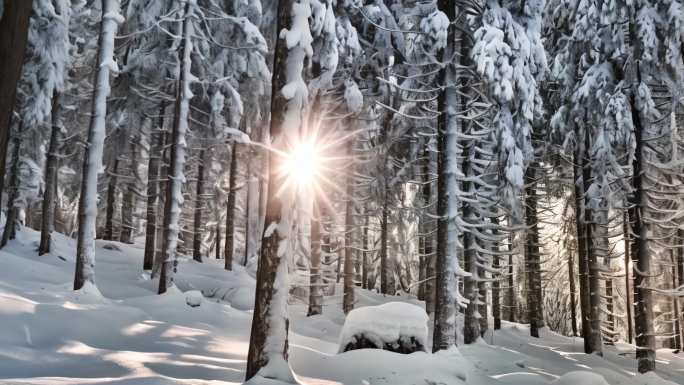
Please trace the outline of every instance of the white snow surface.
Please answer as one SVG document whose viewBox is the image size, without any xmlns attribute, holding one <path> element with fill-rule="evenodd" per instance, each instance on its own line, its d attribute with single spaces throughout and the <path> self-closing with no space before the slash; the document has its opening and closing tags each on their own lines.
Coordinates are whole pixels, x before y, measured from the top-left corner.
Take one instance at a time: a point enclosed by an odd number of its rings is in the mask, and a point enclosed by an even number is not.
<svg viewBox="0 0 684 385">
<path fill-rule="evenodd" d="M 408 339 L 412 337 L 423 346 L 427 346 L 428 332 L 428 323 L 429 319 L 424 309 L 419 306 L 402 302 L 389 302 L 378 306 L 366 306 L 352 310 L 346 317 L 340 336 L 339 352 L 343 352 L 346 345 L 354 341 L 355 337 L 362 335 L 371 341 L 377 346 L 394 343 L 401 339 Z"/>
<path fill-rule="evenodd" d="M 240 384 L 244 379 L 253 301 L 254 271 L 235 264 L 233 272 L 223 270 L 223 261 L 206 258 L 203 264 L 181 255 L 175 287 L 163 295 L 156 295 L 157 283 L 141 270 L 143 255 L 143 239 L 133 245 L 96 241 L 97 266 L 96 282 L 76 292 L 72 290 L 76 241 L 54 233 L 53 253 L 37 257 L 39 233 L 25 228 L 0 254 L 0 385 L 54 385 L 79 384 L 151 385 Z M 322 315 L 306 317 L 307 304 L 290 300 L 290 364 L 300 383 L 311 385 L 416 385 L 439 384 L 451 385 L 538 384 L 571 385 L 661 385 L 684 384 L 684 357 L 666 349 L 659 350 L 656 373 L 637 376 L 633 346 L 623 343 L 605 349 L 604 357 L 582 354 L 582 339 L 563 337 L 543 328 L 540 339 L 530 338 L 528 326 L 504 322 L 503 329 L 473 344 L 434 354 L 422 352 L 405 355 L 379 350 L 358 350 L 337 354 L 338 344 L 345 318 L 341 308 L 342 297 L 326 297 Z M 388 302 L 402 302 L 422 307 L 422 302 L 406 296 L 385 297 L 370 291 L 356 289 L 357 307 L 384 305 Z M 256 376 L 249 384 L 284 384 Z M 197 291 L 202 292 L 201 307 L 188 307 L 188 299 L 196 304 Z M 408 309 L 405 305 L 389 304 L 381 307 Z M 116 244 L 119 250 L 102 248 L 108 244 Z"/>
</svg>

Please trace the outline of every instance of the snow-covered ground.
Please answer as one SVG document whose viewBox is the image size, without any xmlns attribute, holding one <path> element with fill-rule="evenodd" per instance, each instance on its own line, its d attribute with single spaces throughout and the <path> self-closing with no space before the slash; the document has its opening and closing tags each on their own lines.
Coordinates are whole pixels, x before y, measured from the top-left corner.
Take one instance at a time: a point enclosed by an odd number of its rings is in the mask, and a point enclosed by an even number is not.
<svg viewBox="0 0 684 385">
<path fill-rule="evenodd" d="M 97 241 L 96 287 L 76 293 L 72 291 L 75 241 L 55 234 L 56 246 L 50 255 L 37 257 L 38 233 L 25 229 L 15 241 L 0 252 L 0 384 L 237 384 L 243 382 L 253 302 L 253 271 L 237 266 L 232 273 L 222 270 L 222 261 L 208 260 L 201 264 L 185 259 L 179 266 L 178 289 L 161 296 L 156 295 L 156 285 L 142 270 L 142 250 L 140 246 Z M 300 381 L 305 384 L 390 385 L 478 385 L 501 384 L 531 385 L 540 384 L 573 385 L 645 385 L 684 384 L 684 354 L 677 355 L 668 350 L 659 351 L 657 375 L 636 375 L 632 347 L 622 343 L 618 348 L 608 347 L 604 358 L 582 354 L 582 339 L 566 338 L 544 329 L 542 339 L 531 339 L 524 325 L 504 323 L 504 329 L 476 344 L 436 354 L 420 353 L 404 355 L 378 350 L 360 350 L 337 354 L 344 316 L 341 310 L 341 297 L 327 297 L 322 316 L 306 317 L 306 304 L 294 302 L 291 307 L 290 362 Z M 418 301 L 402 297 L 386 298 L 372 292 L 357 290 L 357 306 L 379 305 L 391 301 L 403 301 L 421 305 Z"/>
</svg>

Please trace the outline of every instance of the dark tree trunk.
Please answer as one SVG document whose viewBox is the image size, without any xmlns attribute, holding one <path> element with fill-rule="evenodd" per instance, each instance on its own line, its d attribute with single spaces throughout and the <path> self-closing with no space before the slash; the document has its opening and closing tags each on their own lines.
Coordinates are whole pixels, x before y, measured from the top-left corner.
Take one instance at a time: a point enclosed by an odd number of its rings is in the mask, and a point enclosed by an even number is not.
<svg viewBox="0 0 684 385">
<path fill-rule="evenodd" d="M 177 268 L 178 261 L 177 257 L 178 253 L 177 244 L 179 240 L 180 216 L 182 209 L 182 187 L 180 177 L 182 175 L 185 161 L 186 141 L 185 137 L 189 115 L 191 94 L 188 96 L 191 79 L 190 66 L 190 35 L 192 31 L 191 20 L 192 2 L 186 2 L 182 25 L 181 43 L 179 49 L 180 62 L 175 92 L 174 120 L 171 133 L 168 175 L 165 194 L 162 247 L 161 254 L 161 265 L 158 294 L 162 294 L 174 286 L 174 278 Z M 180 243 L 184 243 L 181 238 Z"/>
<path fill-rule="evenodd" d="M 649 233 L 648 224 L 644 219 L 644 212 L 649 205 L 644 191 L 643 166 L 646 162 L 643 158 L 644 154 L 645 129 L 644 125 L 645 119 L 641 117 L 635 88 L 630 96 L 632 111 L 632 118 L 636 145 L 635 152 L 632 162 L 633 175 L 632 179 L 633 191 L 629 198 L 630 207 L 628 211 L 631 225 L 631 233 L 634 237 L 631 247 L 630 253 L 633 260 L 634 286 L 635 298 L 634 321 L 637 349 L 636 353 L 638 372 L 643 373 L 655 370 L 655 322 L 653 310 L 654 305 L 651 280 L 650 275 L 654 274 L 651 255 L 649 251 L 648 242 Z M 638 77 L 636 85 L 641 83 L 640 71 L 637 64 L 636 72 Z M 631 31 L 635 26 L 630 26 Z M 635 37 L 634 33 L 630 34 Z"/>
<path fill-rule="evenodd" d="M 587 354 L 592 352 L 591 341 L 592 335 L 590 317 L 589 284 L 588 275 L 589 265 L 588 267 L 587 229 L 584 216 L 584 207 L 583 168 L 585 153 L 585 148 L 584 137 L 578 134 L 578 142 L 575 147 L 574 162 L 573 168 L 574 184 L 575 214 L 578 248 L 578 275 L 580 286 L 580 306 L 582 321 L 582 335 L 584 343 L 584 350 Z"/>
<path fill-rule="evenodd" d="M 386 177 L 387 170 L 385 170 L 384 184 L 383 189 L 383 195 L 381 211 L 380 236 L 380 292 L 383 294 L 387 294 L 394 295 L 394 290 L 390 286 L 390 276 L 391 272 L 388 259 L 388 210 L 389 189 L 386 185 L 389 178 Z"/>
<path fill-rule="evenodd" d="M 525 252 L 525 257 L 528 288 L 527 296 L 528 316 L 530 323 L 530 336 L 539 338 L 539 328 L 544 327 L 543 313 L 541 312 L 542 300 L 541 273 L 539 243 L 538 223 L 537 216 L 537 190 L 536 172 L 537 163 L 533 162 L 528 168 L 525 173 L 526 197 L 525 201 L 526 211 L 526 227 L 527 225 Z"/>
<path fill-rule="evenodd" d="M 318 202 L 313 202 L 313 214 L 311 218 L 311 232 L 310 236 L 311 246 L 310 285 L 310 289 L 309 304 L 307 316 L 322 314 L 322 305 L 323 301 L 322 286 L 323 286 L 321 274 L 321 235 L 320 214 L 318 208 Z"/>
<path fill-rule="evenodd" d="M 571 325 L 573 336 L 578 336 L 578 331 L 576 309 L 576 291 L 574 265 L 574 260 L 572 252 L 570 252 L 568 258 L 568 275 L 570 294 L 570 303 Z"/>
<path fill-rule="evenodd" d="M 268 201 L 266 205 L 265 228 L 276 227 L 271 231 L 264 231 L 261 246 L 261 254 L 257 272 L 255 305 L 253 314 L 246 373 L 246 380 L 251 379 L 276 356 L 287 364 L 288 356 L 288 338 L 289 320 L 287 314 L 287 288 L 281 286 L 287 279 L 287 262 L 278 250 L 281 242 L 286 241 L 288 235 L 280 232 L 279 226 L 289 226 L 289 223 L 280 223 L 284 219 L 282 210 L 291 210 L 290 206 L 284 208 L 282 198 L 276 194 L 284 182 L 283 177 L 277 167 L 280 161 L 276 152 L 270 151 L 268 155 L 268 171 L 269 177 L 267 193 Z M 270 130 L 273 146 L 280 151 L 287 151 L 286 132 L 282 131 L 284 116 L 288 109 L 288 102 L 280 92 L 287 82 L 288 65 L 288 48 L 283 38 L 276 41 L 274 61 L 271 100 L 271 123 Z M 292 23 L 292 10 L 296 0 L 280 0 L 278 4 L 277 31 L 290 28 Z M 290 373 L 282 373 L 273 377 L 290 377 L 285 380 L 295 382 Z"/>
<path fill-rule="evenodd" d="M 352 164 L 348 167 L 348 174 L 346 180 L 346 196 L 345 230 L 344 243 L 345 241 L 344 257 L 344 283 L 343 310 L 346 315 L 354 308 L 354 291 L 353 250 L 353 241 L 352 236 L 354 227 L 353 210 L 354 179 L 355 167 L 352 160 Z M 347 146 L 347 153 L 350 159 L 353 159 L 353 140 L 349 140 Z"/>
<path fill-rule="evenodd" d="M 236 142 L 232 142 L 229 182 L 229 188 L 227 201 L 226 226 L 226 238 L 224 254 L 225 260 L 224 268 L 230 271 L 232 270 L 232 266 L 234 250 L 234 233 L 235 211 L 236 187 L 237 159 L 237 152 L 238 146 Z"/>
<path fill-rule="evenodd" d="M 367 212 L 365 212 L 365 221 L 363 229 L 362 244 L 363 249 L 362 254 L 363 261 L 362 266 L 362 288 L 371 290 L 373 288 L 371 283 L 368 278 L 368 273 L 370 268 L 369 261 L 369 255 L 372 256 L 372 253 L 368 250 L 370 250 L 369 239 L 368 232 L 369 234 L 369 220 L 370 218 Z"/>
<path fill-rule="evenodd" d="M 107 192 L 105 228 L 103 239 L 110 241 L 114 239 L 114 216 L 116 197 L 117 180 L 119 160 L 117 155 L 115 153 L 112 165 L 112 169 L 109 173 L 109 178 Z"/>
<path fill-rule="evenodd" d="M 625 288 L 627 327 L 627 337 L 630 344 L 632 343 L 634 334 L 633 327 L 633 321 L 632 312 L 633 308 L 632 299 L 632 287 L 631 283 L 632 281 L 630 271 L 630 264 L 631 260 L 630 255 L 630 231 L 629 216 L 626 211 L 623 215 L 624 256 L 625 278 Z"/>
<path fill-rule="evenodd" d="M 161 240 L 157 238 L 157 223 L 160 188 L 160 171 L 164 150 L 164 118 L 166 106 L 166 102 L 162 101 L 160 107 L 160 111 L 158 125 L 156 129 L 152 128 L 151 140 L 152 144 L 149 155 L 148 166 L 147 195 L 146 222 L 146 232 L 143 267 L 144 270 L 151 270 L 153 267 L 157 243 Z"/>
<path fill-rule="evenodd" d="M 193 259 L 198 262 L 202 262 L 201 250 L 202 236 L 202 217 L 204 189 L 204 172 L 206 157 L 205 149 L 202 149 L 199 154 L 198 161 L 197 170 L 196 193 L 195 200 L 193 232 Z"/>
<path fill-rule="evenodd" d="M 676 246 L 676 258 L 677 286 L 680 287 L 684 284 L 684 232 L 681 228 L 677 231 Z M 682 318 L 682 313 L 681 298 L 676 297 L 675 299 L 677 307 L 676 319 L 679 327 L 676 333 L 679 333 L 680 343 L 680 347 L 684 347 L 684 321 Z"/>
<path fill-rule="evenodd" d="M 221 221 L 217 220 L 216 229 L 216 235 L 215 254 L 215 258 L 217 259 L 221 259 L 221 228 L 219 222 Z"/>
<path fill-rule="evenodd" d="M 19 209 L 16 205 L 19 192 L 19 167 L 23 130 L 23 122 L 21 122 L 17 129 L 17 131 L 13 137 L 13 148 L 10 169 L 10 179 L 8 189 L 7 216 L 4 229 L 0 243 L 0 248 L 6 246 L 9 241 L 15 238 L 17 222 L 19 217 Z"/>
<path fill-rule="evenodd" d="M 455 86 L 446 84 L 456 78 L 456 71 L 454 66 L 446 66 L 440 72 L 440 82 L 446 87 L 439 93 L 438 102 L 438 109 L 442 112 L 437 119 L 437 143 L 438 147 L 437 162 L 437 207 L 436 211 L 437 221 L 435 273 L 435 300 L 433 338 L 433 352 L 448 349 L 455 344 L 455 330 L 456 304 L 453 300 L 452 283 L 457 278 L 450 275 L 454 272 L 451 266 L 456 255 L 447 255 L 448 231 L 448 197 L 447 180 L 455 170 L 449 170 L 447 166 L 449 159 L 448 151 L 453 150 L 447 147 L 448 137 L 447 132 L 453 115 L 447 112 L 451 109 L 456 107 L 448 105 L 456 99 Z M 448 28 L 447 44 L 445 48 L 439 52 L 439 60 L 448 59 L 461 51 L 459 44 L 464 34 L 456 29 L 453 23 L 456 19 L 456 5 L 454 0 L 439 0 L 437 4 L 440 11 L 444 12 L 451 23 Z"/>
<path fill-rule="evenodd" d="M 584 338 L 588 340 L 590 353 L 602 355 L 601 304 L 600 275 L 600 269 L 598 261 L 598 255 L 600 251 L 601 234 L 598 230 L 597 220 L 594 219 L 594 214 L 587 203 L 589 198 L 588 193 L 591 182 L 591 177 L 592 173 L 590 156 L 586 149 L 591 149 L 591 140 L 589 127 L 585 127 L 584 131 L 585 137 L 584 141 L 585 149 L 585 156 L 582 157 L 583 187 L 585 236 L 585 240 L 587 264 L 587 272 L 589 309 L 590 335 Z"/>
<path fill-rule="evenodd" d="M 507 249 L 509 254 L 508 261 L 507 297 L 508 321 L 511 322 L 516 322 L 516 318 L 517 300 L 516 295 L 515 282 L 513 254 L 513 233 L 509 233 L 508 240 Z"/>
<path fill-rule="evenodd" d="M 13 112 L 15 105 L 17 83 L 21 75 L 27 41 L 30 17 L 32 9 L 32 1 L 0 0 L 4 2 L 2 18 L 0 20 L 0 177 L 0 197 L 2 196 L 4 184 L 4 175 L 6 175 L 6 158 Z"/>
<path fill-rule="evenodd" d="M 41 237 L 38 254 L 43 255 L 50 252 L 51 246 L 51 234 L 54 229 L 55 205 L 57 186 L 57 179 L 59 164 L 59 144 L 61 136 L 60 109 L 60 94 L 55 91 L 52 101 L 51 120 L 51 133 L 46 162 L 45 179 L 45 189 L 42 204 L 41 229 Z"/>
<path fill-rule="evenodd" d="M 501 281 L 501 277 L 497 274 L 492 283 L 492 313 L 494 321 L 494 330 L 500 330 L 501 328 Z M 493 255 L 493 267 L 497 272 L 501 270 L 501 257 L 498 255 Z M 495 217 L 491 219 L 493 224 L 498 227 L 499 223 L 498 218 Z M 498 253 L 500 251 L 499 247 L 495 243 L 494 247 L 494 251 Z M 498 229 L 494 233 L 498 232 Z"/>
</svg>

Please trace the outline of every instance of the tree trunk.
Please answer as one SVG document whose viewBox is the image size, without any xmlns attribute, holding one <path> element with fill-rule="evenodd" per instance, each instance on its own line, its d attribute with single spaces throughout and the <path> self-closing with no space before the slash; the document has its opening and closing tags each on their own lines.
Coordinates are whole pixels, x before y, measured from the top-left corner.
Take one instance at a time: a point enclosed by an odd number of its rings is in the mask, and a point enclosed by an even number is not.
<svg viewBox="0 0 684 385">
<path fill-rule="evenodd" d="M 479 274 L 481 270 L 477 264 L 477 254 L 475 248 L 475 240 L 473 234 L 469 231 L 464 231 L 462 235 L 464 266 L 464 270 L 471 275 L 464 278 L 463 295 L 469 302 L 465 310 L 463 329 L 463 340 L 465 344 L 475 343 L 481 334 L 480 324 L 478 317 L 480 304 L 478 282 L 483 278 Z M 466 180 L 463 181 L 461 189 L 469 196 L 476 196 L 473 185 L 467 178 L 472 177 L 473 171 L 470 164 L 470 151 L 469 144 L 464 140 L 461 146 L 463 148 L 462 161 L 462 169 L 466 176 Z M 466 222 L 473 223 L 477 221 L 472 207 L 468 202 L 464 202 L 462 206 L 462 216 Z"/>
<path fill-rule="evenodd" d="M 51 120 L 51 133 L 46 162 L 45 181 L 45 189 L 42 204 L 41 229 L 41 237 L 38 254 L 43 255 L 50 252 L 51 248 L 51 234 L 54 230 L 55 206 L 56 193 L 58 180 L 57 180 L 59 165 L 59 143 L 61 138 L 60 103 L 61 95 L 55 91 L 52 101 Z"/>
<path fill-rule="evenodd" d="M 151 142 L 152 146 L 150 150 L 148 164 L 147 197 L 146 220 L 146 232 L 143 267 L 144 270 L 151 270 L 153 266 L 155 254 L 159 240 L 157 237 L 157 223 L 160 188 L 160 171 L 164 150 L 164 136 L 164 117 L 167 103 L 163 100 L 160 104 L 160 109 L 158 125 L 156 129 L 152 128 Z"/>
<path fill-rule="evenodd" d="M 183 199 L 182 192 L 183 174 L 185 159 L 186 141 L 185 137 L 190 115 L 190 100 L 192 96 L 190 89 L 192 75 L 190 71 L 192 46 L 191 37 L 193 33 L 192 13 L 194 5 L 190 2 L 186 2 L 183 16 L 181 42 L 179 49 L 182 54 L 179 71 L 179 78 L 176 85 L 176 94 L 174 112 L 174 119 L 171 137 L 170 162 L 166 190 L 166 198 L 164 211 L 162 258 L 158 293 L 163 294 L 170 288 L 174 286 L 174 276 L 177 266 L 177 246 L 179 235 L 179 225 Z"/>
<path fill-rule="evenodd" d="M 544 327 L 543 314 L 541 311 L 542 301 L 541 272 L 537 212 L 537 185 L 535 171 L 538 163 L 534 162 L 528 168 L 525 173 L 526 197 L 525 201 L 526 211 L 526 223 L 527 229 L 526 236 L 525 257 L 528 286 L 527 296 L 528 316 L 530 323 L 530 335 L 539 339 L 539 328 Z"/>
<path fill-rule="evenodd" d="M 586 255 L 587 261 L 587 272 L 589 308 L 589 315 L 588 320 L 591 324 L 589 337 L 585 336 L 589 344 L 589 353 L 602 355 L 601 304 L 600 275 L 598 260 L 601 238 L 601 234 L 597 230 L 593 213 L 588 204 L 588 193 L 591 182 L 591 161 L 590 156 L 586 149 L 591 149 L 591 139 L 589 129 L 587 126 L 584 130 L 585 137 L 584 141 L 585 149 L 585 156 L 582 157 L 583 187 L 584 214 Z"/>
<path fill-rule="evenodd" d="M 84 158 L 78 214 L 79 222 L 76 256 L 76 266 L 74 282 L 74 289 L 79 290 L 88 282 L 94 285 L 94 265 L 97 207 L 97 184 L 99 171 L 102 166 L 103 147 L 106 133 L 105 129 L 107 105 L 107 97 L 109 93 L 109 79 L 110 75 L 108 63 L 113 60 L 114 40 L 117 29 L 117 19 L 111 15 L 119 14 L 119 0 L 103 0 L 102 7 L 102 16 L 96 73 L 96 80 L 93 98 L 91 116 L 88 132 L 87 145 Z"/>
<path fill-rule="evenodd" d="M 313 207 L 313 212 L 310 225 L 311 227 L 310 241 L 311 253 L 309 305 L 307 316 L 322 314 L 322 305 L 323 301 L 321 269 L 321 234 L 320 215 L 318 207 L 318 203 L 314 200 Z"/>
<path fill-rule="evenodd" d="M 32 9 L 32 1 L 4 0 L 3 12 L 0 21 L 0 176 L 2 176 L 6 175 L 6 161 L 12 118 L 15 102 L 17 83 L 21 75 L 28 35 L 30 17 Z M 0 196 L 2 196 L 4 184 L 4 178 L 0 177 Z"/>
<path fill-rule="evenodd" d="M 204 188 L 204 171 L 206 159 L 206 154 L 204 149 L 201 149 L 198 158 L 197 172 L 196 189 L 193 231 L 193 259 L 198 262 L 202 262 L 201 250 L 202 236 L 202 217 Z"/>
<path fill-rule="evenodd" d="M 589 267 L 588 265 L 587 234 L 585 220 L 584 194 L 583 169 L 585 154 L 585 150 L 584 135 L 578 134 L 578 142 L 575 147 L 573 171 L 574 183 L 575 214 L 578 248 L 578 271 L 580 286 L 580 305 L 582 324 L 582 335 L 584 343 L 584 351 L 588 354 L 593 351 L 591 342 L 592 336 L 590 317 L 590 310 L 588 274 Z"/>
<path fill-rule="evenodd" d="M 630 251 L 633 261 L 634 285 L 635 298 L 634 321 L 637 349 L 636 353 L 638 372 L 643 373 L 655 370 L 655 322 L 653 310 L 653 294 L 650 288 L 656 286 L 651 283 L 652 267 L 652 258 L 648 247 L 649 226 L 644 217 L 648 202 L 644 189 L 643 174 L 645 170 L 641 167 L 646 163 L 644 159 L 645 121 L 641 116 L 637 99 L 637 90 L 633 89 L 630 99 L 636 147 L 634 156 L 632 160 L 633 178 L 632 176 L 633 191 L 629 198 L 630 207 L 628 211 L 631 227 L 631 233 L 634 237 Z M 641 75 L 637 64 L 637 86 L 641 83 Z M 631 31 L 636 27 L 630 26 Z M 635 37 L 634 33 L 630 34 Z"/>
<path fill-rule="evenodd" d="M 8 242 L 16 237 L 16 228 L 19 215 L 19 209 L 17 202 L 19 195 L 19 168 L 23 129 L 23 122 L 20 122 L 16 133 L 12 136 L 13 148 L 10 169 L 10 177 L 7 206 L 7 216 L 4 229 L 0 243 L 0 248 L 6 246 Z"/>
<path fill-rule="evenodd" d="M 513 233 L 509 233 L 508 242 L 507 248 L 509 253 L 508 264 L 508 277 L 507 282 L 508 286 L 507 291 L 507 297 L 508 319 L 509 322 L 516 322 L 516 312 L 517 306 L 515 284 L 513 252 Z"/>
<path fill-rule="evenodd" d="M 444 87 L 438 97 L 438 106 L 441 113 L 437 119 L 438 140 L 437 179 L 437 243 L 435 268 L 436 274 L 435 309 L 433 339 L 433 351 L 445 350 L 455 345 L 456 339 L 456 327 L 455 323 L 457 306 L 458 284 L 455 270 L 458 265 L 457 230 L 455 226 L 455 218 L 450 218 L 451 213 L 455 213 L 458 206 L 457 198 L 448 191 L 456 191 L 456 178 L 455 174 L 458 164 L 456 136 L 459 130 L 455 109 L 460 106 L 456 87 L 457 75 L 455 65 L 448 65 L 440 73 L 440 82 Z M 439 60 L 452 58 L 457 53 L 462 53 L 461 45 L 465 34 L 456 28 L 453 23 L 456 19 L 456 5 L 454 0 L 438 0 L 438 8 L 445 13 L 450 21 L 446 46 L 439 54 Z"/>
<path fill-rule="evenodd" d="M 632 343 L 634 334 L 633 329 L 633 324 L 632 309 L 633 311 L 632 297 L 630 267 L 631 258 L 630 257 L 630 231 L 629 216 L 627 212 L 624 212 L 623 217 L 624 251 L 625 282 L 625 288 L 627 327 L 627 337 L 630 344 Z"/>
<path fill-rule="evenodd" d="M 130 178 L 131 178 L 127 184 L 122 200 L 121 219 L 121 228 L 119 240 L 123 243 L 129 244 L 133 243 L 134 221 L 134 214 L 136 203 L 138 175 L 137 171 L 138 167 L 137 151 L 138 151 L 137 145 L 134 140 L 131 144 L 130 169 Z"/>
<path fill-rule="evenodd" d="M 501 257 L 498 255 L 494 255 L 493 268 L 497 271 L 497 275 L 492 282 L 492 313 L 494 320 L 494 330 L 501 330 L 501 302 L 500 298 L 501 294 L 501 277 L 499 272 L 501 271 Z M 498 227 L 499 223 L 497 218 L 495 217 L 491 219 L 493 224 Z M 498 253 L 500 250 L 497 244 L 493 244 L 494 251 Z"/>
<path fill-rule="evenodd" d="M 276 43 L 272 83 L 271 120 L 270 132 L 273 146 L 277 151 L 269 151 L 268 158 L 269 179 L 265 221 L 266 230 L 263 234 L 256 284 L 256 294 L 247 362 L 246 377 L 247 381 L 264 369 L 260 374 L 271 379 L 292 383 L 297 383 L 288 366 L 288 335 L 289 323 L 287 306 L 288 292 L 288 258 L 290 253 L 285 249 L 291 236 L 293 218 L 294 192 L 292 188 L 286 188 L 278 193 L 285 181 L 277 166 L 283 160 L 279 158 L 278 151 L 288 153 L 289 140 L 293 140 L 301 125 L 300 118 L 303 106 L 295 100 L 288 101 L 281 91 L 287 85 L 302 82 L 301 76 L 307 51 L 299 43 L 289 48 L 282 33 Z M 304 31 L 310 31 L 307 18 L 295 10 L 296 0 L 282 0 L 278 1 L 277 31 L 289 30 L 292 25 L 297 25 Z"/>
<path fill-rule="evenodd" d="M 363 230 L 362 241 L 362 245 L 363 249 L 362 254 L 363 261 L 362 266 L 362 288 L 365 289 L 371 290 L 373 285 L 369 280 L 368 274 L 370 267 L 369 255 L 372 257 L 372 253 L 370 252 L 369 237 L 369 225 L 370 217 L 366 211 L 365 214 L 365 220 Z"/>
<path fill-rule="evenodd" d="M 109 178 L 107 191 L 106 210 L 105 227 L 103 239 L 110 241 L 114 239 L 114 224 L 113 226 L 116 197 L 117 180 L 119 160 L 117 154 L 114 154 L 114 158 L 111 171 L 109 173 Z"/>
<path fill-rule="evenodd" d="M 231 271 L 232 269 L 233 256 L 234 252 L 234 232 L 235 212 L 236 184 L 237 162 L 237 157 L 238 143 L 232 142 L 229 182 L 229 188 L 227 202 L 226 225 L 226 238 L 224 254 L 225 260 L 225 269 Z"/>
<path fill-rule="evenodd" d="M 348 174 L 346 180 L 346 202 L 345 225 L 345 233 L 344 240 L 345 244 L 344 255 L 344 285 L 343 308 L 344 313 L 347 314 L 354 308 L 354 273 L 353 269 L 354 265 L 353 256 L 353 241 L 352 236 L 354 227 L 353 210 L 354 179 L 355 167 L 353 157 L 353 139 L 349 139 L 347 146 L 347 153 L 352 163 L 348 169 Z"/>
<path fill-rule="evenodd" d="M 576 287 L 575 282 L 574 263 L 574 259 L 571 251 L 568 256 L 568 275 L 570 294 L 570 306 L 571 320 L 572 336 L 578 336 L 577 318 L 576 311 Z"/>
</svg>

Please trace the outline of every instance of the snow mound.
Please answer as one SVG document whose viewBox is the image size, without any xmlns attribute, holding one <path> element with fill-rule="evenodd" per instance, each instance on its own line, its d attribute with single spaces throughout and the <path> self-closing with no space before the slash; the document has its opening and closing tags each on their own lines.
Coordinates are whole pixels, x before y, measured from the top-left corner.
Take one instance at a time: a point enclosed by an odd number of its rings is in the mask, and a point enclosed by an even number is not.
<svg viewBox="0 0 684 385">
<path fill-rule="evenodd" d="M 186 297 L 186 304 L 190 306 L 191 307 L 198 307 L 202 304 L 203 296 L 201 292 L 196 290 L 192 290 L 185 293 Z"/>
<path fill-rule="evenodd" d="M 340 336 L 338 353 L 350 350 L 368 347 L 369 343 L 377 348 L 402 352 L 425 351 L 427 345 L 428 327 L 427 323 L 429 319 L 425 311 L 421 307 L 403 302 L 390 302 L 377 306 L 370 306 L 354 309 L 347 316 Z M 402 351 L 411 346 L 410 351 Z"/>
<path fill-rule="evenodd" d="M 585 371 L 575 371 L 571 372 L 568 372 L 552 382 L 551 384 L 554 385 L 609 385 L 607 381 L 600 375 L 591 372 Z"/>
</svg>

